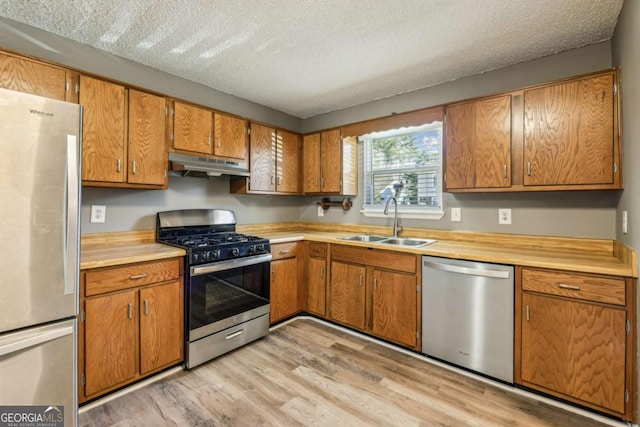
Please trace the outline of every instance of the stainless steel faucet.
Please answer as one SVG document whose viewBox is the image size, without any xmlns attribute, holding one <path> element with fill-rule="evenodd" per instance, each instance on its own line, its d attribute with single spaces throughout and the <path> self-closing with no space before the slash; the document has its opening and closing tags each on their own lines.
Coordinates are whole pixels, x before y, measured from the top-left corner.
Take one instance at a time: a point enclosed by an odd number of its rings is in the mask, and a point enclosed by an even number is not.
<svg viewBox="0 0 640 427">
<path fill-rule="evenodd" d="M 395 206 L 394 216 L 393 231 L 393 237 L 396 238 L 398 237 L 398 232 L 402 231 L 402 227 L 398 225 L 398 206 L 397 201 L 395 197 L 389 197 L 387 199 L 384 211 L 384 215 L 388 215 L 389 205 L 391 201 L 393 201 Z"/>
</svg>

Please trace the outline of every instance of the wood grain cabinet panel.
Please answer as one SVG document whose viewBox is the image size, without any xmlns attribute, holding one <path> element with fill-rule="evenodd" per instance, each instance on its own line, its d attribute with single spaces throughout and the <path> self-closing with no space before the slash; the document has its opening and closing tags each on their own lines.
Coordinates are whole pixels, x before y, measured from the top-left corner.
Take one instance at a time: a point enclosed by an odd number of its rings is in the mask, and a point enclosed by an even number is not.
<svg viewBox="0 0 640 427">
<path fill-rule="evenodd" d="M 222 114 L 214 113 L 214 140 L 215 142 L 213 152 L 214 156 L 244 160 L 247 156 L 247 124 L 246 120 Z"/>
<path fill-rule="evenodd" d="M 523 305 L 528 314 L 522 324 L 522 381 L 526 384 L 535 385 L 546 391 L 550 391 L 568 396 L 590 405 L 621 413 L 625 413 L 625 323 L 626 319 L 624 310 L 582 302 L 563 300 L 546 296 L 531 294 L 523 294 Z"/>
<path fill-rule="evenodd" d="M 276 164 L 276 140 L 275 129 L 255 123 L 251 123 L 250 144 L 250 166 L 251 176 L 249 184 L 249 190 L 254 191 L 276 192 L 276 174 L 275 170 Z"/>
<path fill-rule="evenodd" d="M 90 395 L 133 379 L 136 375 L 137 369 L 137 345 L 138 335 L 137 294 L 135 290 L 88 299 L 85 302 L 86 317 L 84 326 L 85 332 L 85 395 Z"/>
<path fill-rule="evenodd" d="M 373 306 L 372 313 L 373 323 L 372 330 L 375 334 L 411 347 L 417 347 L 417 300 L 416 275 L 398 273 L 380 270 L 375 270 L 373 274 Z"/>
<path fill-rule="evenodd" d="M 447 189 L 481 188 L 488 188 L 511 187 L 511 95 L 497 97 L 461 104 L 454 105 L 447 108 L 447 119 L 445 145 L 445 162 L 446 184 Z"/>
<path fill-rule="evenodd" d="M 174 123 L 173 148 L 177 150 L 181 150 L 198 153 L 208 154 L 213 155 L 212 135 L 213 127 L 213 116 L 212 111 L 176 101 L 174 103 Z"/>
<path fill-rule="evenodd" d="M 271 262 L 270 311 L 270 321 L 275 322 L 297 313 L 302 310 L 302 302 L 298 271 L 298 260 L 296 256 L 296 250 L 297 243 L 292 243 L 276 244 L 271 246 L 271 252 L 275 260 Z"/>
<path fill-rule="evenodd" d="M 357 195 L 357 138 L 342 138 L 340 128 L 303 136 L 303 192 L 307 194 L 334 194 Z"/>
<path fill-rule="evenodd" d="M 140 371 L 143 375 L 173 363 L 178 363 L 183 357 L 184 338 L 183 333 L 184 319 L 182 283 L 178 281 L 171 283 L 140 289 Z"/>
<path fill-rule="evenodd" d="M 326 316 L 326 303 L 327 281 L 328 272 L 327 269 L 327 243 L 306 242 L 308 255 L 305 264 L 306 301 L 304 307 L 306 311 L 324 317 Z"/>
<path fill-rule="evenodd" d="M 320 155 L 321 169 L 321 181 L 320 179 L 321 191 L 324 193 L 340 193 L 342 189 L 342 166 L 341 133 L 339 129 L 321 132 L 321 151 Z"/>
<path fill-rule="evenodd" d="M 84 106 L 83 129 L 82 177 L 83 181 L 96 181 L 118 183 L 124 183 L 126 175 L 125 170 L 127 164 L 125 145 L 126 140 L 125 129 L 126 106 L 125 87 L 85 76 L 80 76 L 80 85 L 79 102 Z"/>
<path fill-rule="evenodd" d="M 612 73 L 577 80 L 524 91 L 524 141 L 525 185 L 569 185 L 614 184 L 614 77 Z"/>
<path fill-rule="evenodd" d="M 162 97 L 135 90 L 129 88 L 128 143 L 128 168 L 127 182 L 137 184 L 166 185 L 167 181 L 168 147 L 166 143 L 165 127 L 166 117 L 166 100 Z"/>
<path fill-rule="evenodd" d="M 67 76 L 71 72 L 62 68 L 56 67 L 8 54 L 0 53 L 0 87 L 12 90 L 46 97 L 64 101 L 68 100 L 66 87 L 67 83 Z"/>
<path fill-rule="evenodd" d="M 275 157 L 276 163 L 276 190 L 280 193 L 287 193 L 296 194 L 300 192 L 300 144 L 301 140 L 299 135 L 294 133 L 282 130 L 278 130 L 276 136 L 276 153 Z"/>
<path fill-rule="evenodd" d="M 303 138 L 303 191 L 306 193 L 318 193 L 321 191 L 320 180 L 321 176 L 320 163 L 321 156 L 320 145 L 320 136 L 319 132 L 314 134 L 306 135 Z"/>
<path fill-rule="evenodd" d="M 366 271 L 365 267 L 336 261 L 331 261 L 331 278 L 330 295 L 329 318 L 335 321 L 360 329 L 365 329 L 365 303 L 366 293 L 365 289 Z"/>
</svg>

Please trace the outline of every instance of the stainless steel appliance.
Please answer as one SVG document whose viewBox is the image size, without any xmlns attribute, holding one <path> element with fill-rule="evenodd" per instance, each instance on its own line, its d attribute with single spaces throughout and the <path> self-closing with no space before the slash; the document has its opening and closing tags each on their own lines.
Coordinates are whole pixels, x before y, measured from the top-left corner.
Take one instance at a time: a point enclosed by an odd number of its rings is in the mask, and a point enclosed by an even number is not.
<svg viewBox="0 0 640 427">
<path fill-rule="evenodd" d="M 157 216 L 156 241 L 184 248 L 187 252 L 185 258 L 186 320 L 186 367 L 189 369 L 245 344 L 267 335 L 269 326 L 270 261 L 271 257 L 269 240 L 236 233 L 236 219 L 233 211 L 218 209 L 196 209 L 159 212 Z"/>
<path fill-rule="evenodd" d="M 0 201 L 0 339 L 0 407 L 4 417 L 9 406 L 42 406 L 48 417 L 63 415 L 65 427 L 77 425 L 76 356 L 76 316 L 78 311 L 79 189 L 81 110 L 79 105 L 11 91 L 0 89 Z"/>
<path fill-rule="evenodd" d="M 422 302 L 422 352 L 428 355 L 509 383 L 513 383 L 514 331 L 514 266 L 498 265 L 469 261 L 422 256 L 422 279 L 423 283 Z"/>
</svg>

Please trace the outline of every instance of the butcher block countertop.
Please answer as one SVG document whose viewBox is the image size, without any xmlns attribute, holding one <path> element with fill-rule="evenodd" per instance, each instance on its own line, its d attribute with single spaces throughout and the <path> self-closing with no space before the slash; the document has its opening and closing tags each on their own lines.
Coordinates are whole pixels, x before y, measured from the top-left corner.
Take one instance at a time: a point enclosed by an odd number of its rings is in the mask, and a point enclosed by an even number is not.
<svg viewBox="0 0 640 427">
<path fill-rule="evenodd" d="M 269 238 L 272 244 L 303 240 L 355 246 L 409 253 L 514 265 L 555 269 L 630 277 L 638 277 L 637 251 L 614 240 L 483 233 L 411 228 L 405 228 L 399 236 L 437 240 L 437 242 L 418 248 L 400 248 L 386 244 L 345 241 L 337 238 L 358 234 L 372 234 L 390 236 L 390 227 L 339 224 L 294 222 L 296 223 L 262 224 L 238 226 L 238 232 Z M 185 255 L 184 250 L 166 245 L 154 243 L 154 230 L 82 235 L 81 269 L 123 264 Z"/>
</svg>

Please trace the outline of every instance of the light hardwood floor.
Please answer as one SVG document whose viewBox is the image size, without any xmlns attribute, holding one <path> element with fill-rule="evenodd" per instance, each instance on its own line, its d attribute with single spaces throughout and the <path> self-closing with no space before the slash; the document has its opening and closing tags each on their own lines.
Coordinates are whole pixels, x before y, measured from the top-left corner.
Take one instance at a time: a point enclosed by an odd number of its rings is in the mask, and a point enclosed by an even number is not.
<svg viewBox="0 0 640 427">
<path fill-rule="evenodd" d="M 293 426 L 302 425 L 347 426 L 379 425 L 396 426 L 601 426 L 598 422 L 505 390 L 423 361 L 417 358 L 309 319 L 297 319 L 273 331 L 267 337 L 189 371 L 181 371 L 80 414 L 80 426 Z"/>
</svg>

